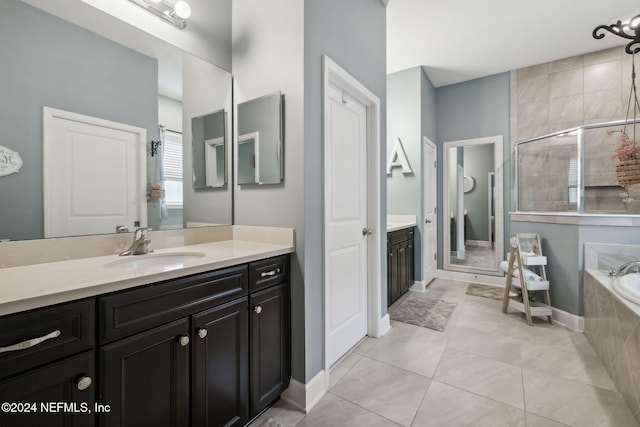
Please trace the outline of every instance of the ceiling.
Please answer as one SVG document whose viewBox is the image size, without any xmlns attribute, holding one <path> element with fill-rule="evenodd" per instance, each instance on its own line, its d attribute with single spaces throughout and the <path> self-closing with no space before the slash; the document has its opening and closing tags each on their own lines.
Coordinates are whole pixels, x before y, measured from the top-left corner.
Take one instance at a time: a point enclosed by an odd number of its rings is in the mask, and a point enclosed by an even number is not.
<svg viewBox="0 0 640 427">
<path fill-rule="evenodd" d="M 618 19 L 624 20 L 640 14 L 640 2 L 636 0 L 541 0 L 529 1 L 519 0 L 389 0 L 387 8 L 387 73 L 391 73 L 418 66 L 423 66 L 432 83 L 438 87 L 608 48 L 624 45 L 626 40 L 608 33 L 602 40 L 592 39 L 592 31 L 598 25 L 615 23 Z"/>
</svg>

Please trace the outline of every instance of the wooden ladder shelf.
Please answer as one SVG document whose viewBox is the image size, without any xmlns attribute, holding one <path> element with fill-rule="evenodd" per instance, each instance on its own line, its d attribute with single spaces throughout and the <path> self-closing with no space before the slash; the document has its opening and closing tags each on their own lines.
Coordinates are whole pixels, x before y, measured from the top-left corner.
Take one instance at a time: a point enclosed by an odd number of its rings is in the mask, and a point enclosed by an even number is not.
<svg viewBox="0 0 640 427">
<path fill-rule="evenodd" d="M 539 236 L 535 233 L 519 233 L 510 238 L 510 251 L 508 261 L 503 261 L 500 266 L 501 270 L 506 272 L 506 280 L 502 310 L 505 314 L 509 308 L 525 314 L 528 324 L 532 326 L 532 317 L 547 317 L 548 322 L 552 324 L 552 311 L 549 290 L 549 281 L 547 280 L 545 267 L 548 259 L 542 253 Z M 539 291 L 543 294 L 544 302 L 529 301 L 529 292 Z M 511 292 L 512 287 L 521 290 L 521 294 Z"/>
</svg>

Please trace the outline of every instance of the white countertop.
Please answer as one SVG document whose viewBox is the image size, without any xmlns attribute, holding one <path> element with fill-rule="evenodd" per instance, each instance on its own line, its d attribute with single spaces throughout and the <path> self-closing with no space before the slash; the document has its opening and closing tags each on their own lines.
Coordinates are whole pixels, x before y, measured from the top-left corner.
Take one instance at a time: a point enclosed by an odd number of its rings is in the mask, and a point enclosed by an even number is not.
<svg viewBox="0 0 640 427">
<path fill-rule="evenodd" d="M 417 225 L 417 220 L 415 215 L 387 215 L 387 232 L 397 231 L 398 230 L 413 227 Z"/>
<path fill-rule="evenodd" d="M 236 265 L 293 252 L 294 246 L 286 244 L 261 243 L 241 240 L 226 240 L 155 250 L 154 255 L 168 253 L 172 254 L 194 252 L 205 254 L 200 258 L 186 262 L 182 265 L 160 266 L 132 269 L 116 269 L 103 267 L 107 263 L 131 257 L 111 255 L 30 265 L 8 268 L 0 268 L 0 316 L 17 312 L 134 287 L 169 279 Z"/>
</svg>

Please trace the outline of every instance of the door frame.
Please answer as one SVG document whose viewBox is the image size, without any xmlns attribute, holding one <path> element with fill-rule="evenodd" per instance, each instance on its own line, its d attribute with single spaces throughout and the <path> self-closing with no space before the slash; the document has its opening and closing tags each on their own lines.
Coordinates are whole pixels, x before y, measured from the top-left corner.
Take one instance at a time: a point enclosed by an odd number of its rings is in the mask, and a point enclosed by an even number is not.
<svg viewBox="0 0 640 427">
<path fill-rule="evenodd" d="M 381 314 L 382 296 L 381 264 L 382 250 L 382 234 L 386 235 L 380 214 L 381 206 L 380 196 L 381 182 L 380 132 L 380 99 L 341 67 L 327 56 L 322 55 L 323 78 L 322 90 L 323 110 L 322 124 L 323 128 L 323 157 L 322 161 L 323 185 L 323 206 L 322 277 L 324 298 L 323 317 L 323 360 L 326 384 L 327 389 L 329 385 L 329 370 L 327 352 L 327 343 L 329 327 L 328 322 L 328 305 L 329 299 L 328 288 L 325 284 L 326 276 L 326 218 L 324 214 L 325 201 L 329 196 L 325 182 L 327 174 L 324 172 L 331 166 L 324 154 L 325 146 L 325 138 L 329 125 L 327 120 L 329 101 L 327 88 L 331 85 L 345 92 L 366 107 L 367 128 L 367 225 L 374 233 L 367 238 L 367 335 L 371 337 L 380 337 L 388 330 L 390 322 L 387 313 L 383 318 Z"/>
<path fill-rule="evenodd" d="M 433 148 L 434 156 L 434 161 L 437 162 L 438 156 L 438 148 L 436 144 L 427 137 L 423 135 L 423 141 L 422 150 L 423 156 L 422 201 L 422 209 L 423 215 L 421 227 L 424 230 L 427 213 L 425 209 L 426 207 L 426 199 L 425 195 L 429 186 L 431 186 L 433 193 L 433 203 L 436 210 L 433 214 L 435 231 L 433 235 L 433 246 L 436 257 L 434 261 L 434 279 L 437 274 L 437 232 L 440 228 L 437 214 L 438 210 L 437 183 L 437 165 L 432 165 L 426 164 L 425 154 L 426 146 Z M 426 279 L 426 272 L 428 263 L 426 249 L 426 233 L 423 232 L 422 253 L 422 281 L 420 290 L 424 290 L 429 283 Z M 428 168 L 434 168 L 434 183 L 428 184 Z"/>
</svg>

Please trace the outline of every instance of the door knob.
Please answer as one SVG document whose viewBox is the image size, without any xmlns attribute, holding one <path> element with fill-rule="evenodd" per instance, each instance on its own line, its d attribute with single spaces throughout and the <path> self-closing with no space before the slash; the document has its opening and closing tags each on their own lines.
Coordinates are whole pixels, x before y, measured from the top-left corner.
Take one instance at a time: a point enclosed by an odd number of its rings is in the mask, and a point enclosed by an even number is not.
<svg viewBox="0 0 640 427">
<path fill-rule="evenodd" d="M 425 222 L 426 224 L 430 224 L 432 221 L 430 219 L 426 219 Z"/>
<path fill-rule="evenodd" d="M 254 311 L 255 313 L 260 314 L 262 311 L 262 307 L 259 305 L 258 305 L 254 307 Z"/>
<path fill-rule="evenodd" d="M 366 228 L 363 228 L 362 232 L 363 236 L 371 235 L 374 232 L 370 229 L 365 227 Z"/>
<path fill-rule="evenodd" d="M 189 340 L 190 341 L 188 336 L 184 335 L 184 336 L 179 337 L 178 341 L 181 346 L 185 347 L 189 344 Z"/>
<path fill-rule="evenodd" d="M 197 334 L 200 338 L 204 339 L 207 335 L 208 334 L 207 329 L 203 328 L 199 328 L 201 329 L 198 329 Z"/>
</svg>

